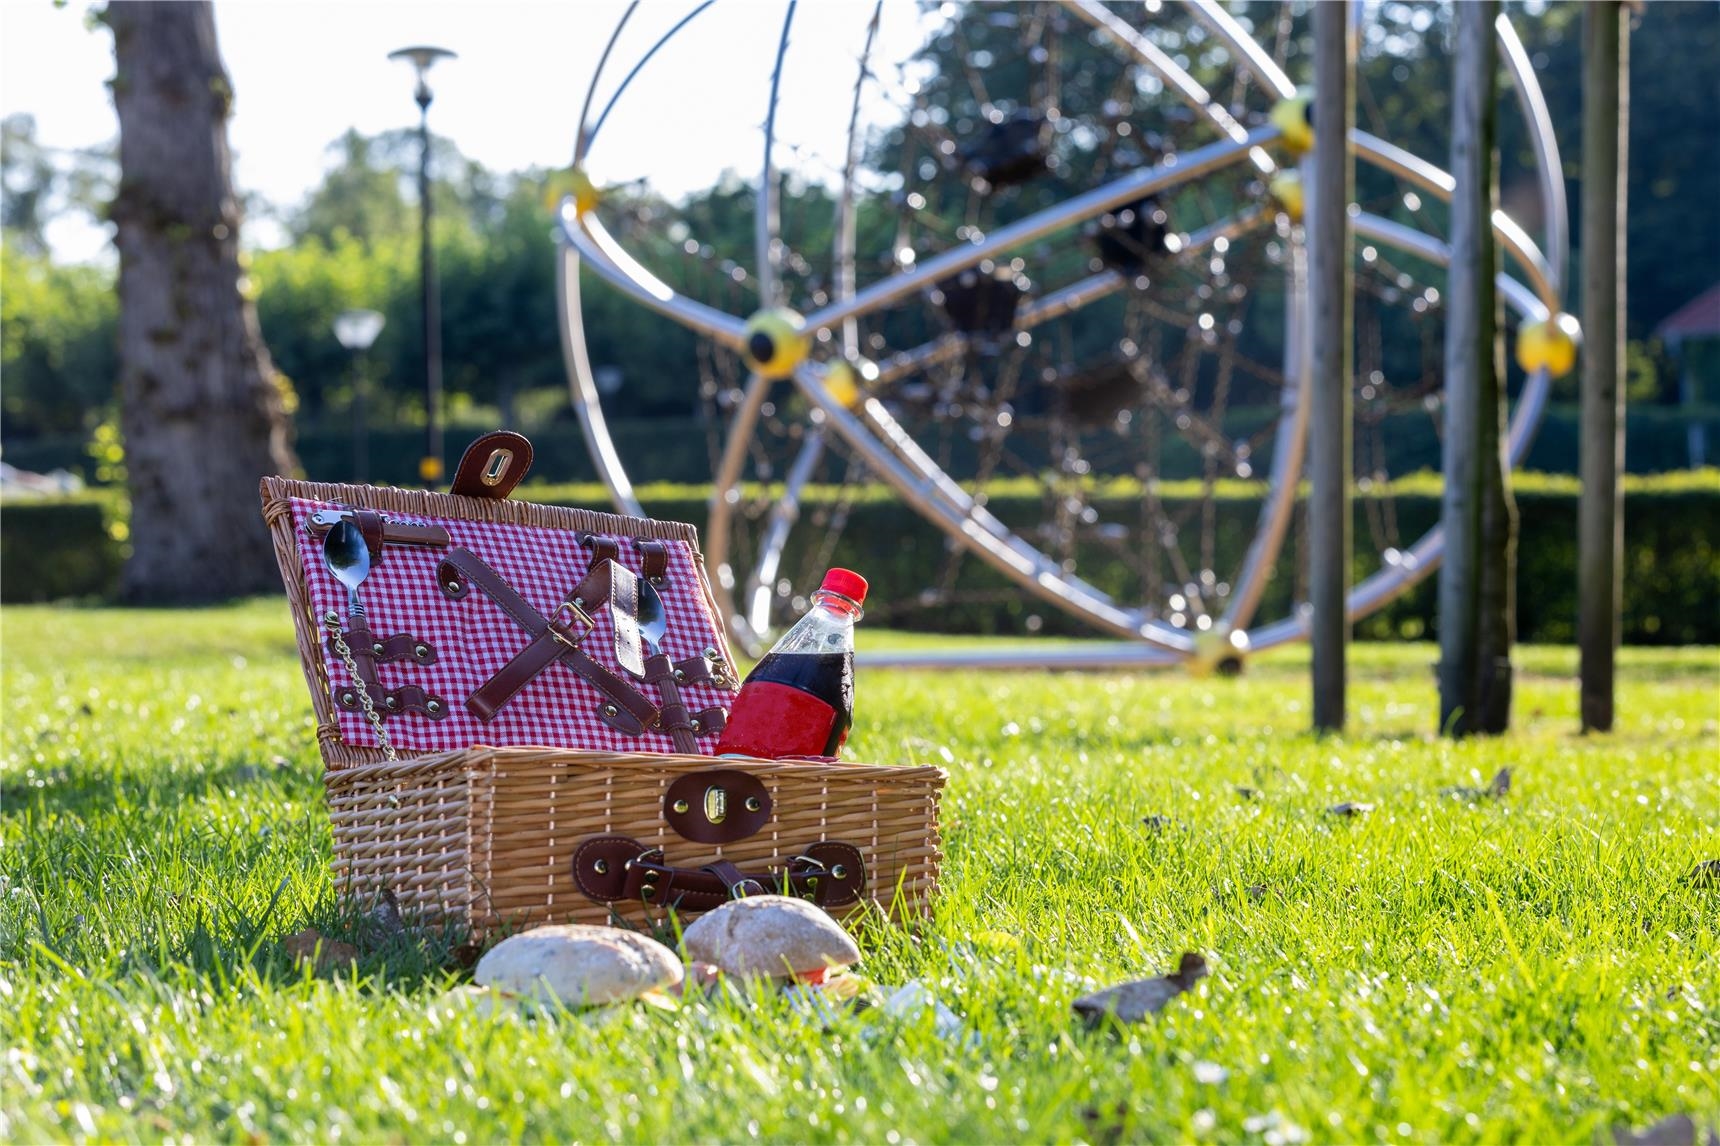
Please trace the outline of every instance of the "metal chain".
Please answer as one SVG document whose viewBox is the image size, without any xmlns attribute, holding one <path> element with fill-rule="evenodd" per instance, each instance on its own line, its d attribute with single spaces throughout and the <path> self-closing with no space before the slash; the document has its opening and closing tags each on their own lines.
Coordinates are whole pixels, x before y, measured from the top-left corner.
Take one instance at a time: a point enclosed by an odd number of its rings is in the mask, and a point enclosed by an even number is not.
<svg viewBox="0 0 1720 1146">
<path fill-rule="evenodd" d="M 340 657 L 354 682 L 358 699 L 364 715 L 373 727 L 380 746 L 389 761 L 396 761 L 398 757 L 386 734 L 382 718 L 376 709 L 366 684 L 360 676 L 354 656 L 342 635 L 338 615 L 331 612 L 327 615 L 326 622 L 335 650 Z"/>
</svg>

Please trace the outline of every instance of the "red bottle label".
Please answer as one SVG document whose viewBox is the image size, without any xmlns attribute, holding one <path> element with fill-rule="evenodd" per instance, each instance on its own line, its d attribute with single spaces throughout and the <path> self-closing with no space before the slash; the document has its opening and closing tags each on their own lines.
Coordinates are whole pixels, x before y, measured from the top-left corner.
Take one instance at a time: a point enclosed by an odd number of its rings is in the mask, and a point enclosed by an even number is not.
<svg viewBox="0 0 1720 1146">
<path fill-rule="evenodd" d="M 770 759 L 788 756 L 835 755 L 846 736 L 847 729 L 836 730 L 836 710 L 819 698 L 798 688 L 769 681 L 751 680 L 745 684 L 735 702 L 716 751 Z"/>
</svg>

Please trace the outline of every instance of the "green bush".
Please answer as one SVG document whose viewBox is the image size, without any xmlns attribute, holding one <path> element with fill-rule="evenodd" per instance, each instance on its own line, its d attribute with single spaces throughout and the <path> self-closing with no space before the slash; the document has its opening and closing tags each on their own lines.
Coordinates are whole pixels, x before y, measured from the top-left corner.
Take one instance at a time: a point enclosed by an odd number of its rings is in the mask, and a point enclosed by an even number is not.
<svg viewBox="0 0 1720 1146">
<path fill-rule="evenodd" d="M 706 424 L 693 417 L 619 418 L 610 424 L 617 448 L 635 482 L 701 483 L 709 480 L 714 458 Z M 1631 474 L 1674 472 L 1688 465 L 1688 427 L 1694 419 L 1708 427 L 1710 441 L 1720 441 L 1720 405 L 1692 409 L 1634 406 L 1627 415 L 1626 461 Z M 535 444 L 534 476 L 558 483 L 597 481 L 581 432 L 564 410 L 562 420 L 521 426 Z M 304 472 L 315 481 L 352 481 L 352 430 L 336 414 L 312 422 L 301 418 L 295 443 Z M 415 484 L 424 440 L 421 426 L 373 427 L 368 440 L 370 481 L 389 484 Z M 1422 413 L 1394 415 L 1381 430 L 1397 474 L 1439 467 L 1440 447 L 1434 421 Z M 1548 473 L 1574 473 L 1577 469 L 1578 416 L 1575 406 L 1551 406 L 1529 451 L 1525 469 Z M 86 434 L 7 440 L 5 459 L 23 469 L 42 473 L 62 466 L 97 481 L 90 472 Z M 1185 440 L 1174 437 L 1165 442 L 1159 459 L 1160 473 L 1167 478 L 1196 477 L 1202 470 L 1202 458 Z M 494 423 L 452 425 L 444 432 L 450 466 L 470 439 L 494 427 Z M 765 439 L 758 446 L 782 473 L 798 450 L 798 441 Z M 960 443 L 952 444 L 951 470 L 958 478 L 972 470 L 974 456 Z M 1266 422 L 1266 412 L 1254 420 L 1238 414 L 1229 429 L 1245 438 Z M 565 395 L 541 387 L 529 393 L 540 404 L 565 402 Z M 1270 450 L 1263 447 L 1254 458 L 1259 473 L 1269 464 Z"/>
<path fill-rule="evenodd" d="M 864 489 L 844 511 L 831 488 L 815 488 L 802 511 L 807 528 L 794 531 L 782 565 L 785 575 L 804 580 L 828 563 L 861 568 L 878 588 L 870 618 L 888 626 L 939 632 L 1021 634 L 1032 619 L 1045 634 L 1082 635 L 1090 632 L 970 556 L 959 559 L 959 593 L 947 599 L 920 596 L 923 589 L 941 584 L 952 559 L 948 539 L 881 488 Z M 1720 470 L 1626 479 L 1624 639 L 1639 644 L 1720 644 L 1720 492 Z M 0 554 L 5 555 L 0 600 L 26 601 L 111 595 L 125 544 L 121 499 L 99 490 L 73 499 L 8 503 L 0 513 Z M 1557 643 L 1574 640 L 1577 483 L 1567 476 L 1522 474 L 1515 485 L 1520 514 L 1518 615 L 1521 640 Z M 1400 544 L 1409 545 L 1439 519 L 1439 479 L 1427 474 L 1391 486 L 1389 500 L 1375 493 L 1356 498 L 1357 545 L 1371 545 L 1371 531 L 1389 504 Z M 1229 569 L 1251 539 L 1259 511 L 1259 488 L 1238 483 L 1221 487 L 1213 501 L 1216 567 Z M 1359 637 L 1422 639 L 1436 635 L 1435 582 L 1433 576 L 1358 626 Z M 703 524 L 707 515 L 708 487 L 658 484 L 640 487 L 639 495 L 652 516 Z M 1090 582 L 1120 601 L 1142 599 L 1134 568 L 1095 549 L 1077 554 Z M 1287 615 L 1297 591 L 1298 537 L 1291 533 L 1258 614 L 1263 620 Z M 525 486 L 523 497 L 548 504 L 607 507 L 607 496 L 597 484 Z M 988 507 L 1005 522 L 1025 531 L 1040 520 L 1040 499 L 1025 493 L 993 497 Z M 1107 520 L 1126 520 L 1138 502 L 1134 482 L 1112 482 L 1096 504 Z M 1170 483 L 1159 492 L 1170 516 L 1200 512 L 1197 491 L 1188 483 Z M 847 512 L 847 523 L 831 549 L 822 548 L 832 513 Z"/>
<path fill-rule="evenodd" d="M 119 510 L 123 500 L 106 491 L 48 500 L 12 501 L 0 506 L 0 602 L 30 602 L 111 596 L 115 590 L 126 550 L 125 531 Z"/>
</svg>

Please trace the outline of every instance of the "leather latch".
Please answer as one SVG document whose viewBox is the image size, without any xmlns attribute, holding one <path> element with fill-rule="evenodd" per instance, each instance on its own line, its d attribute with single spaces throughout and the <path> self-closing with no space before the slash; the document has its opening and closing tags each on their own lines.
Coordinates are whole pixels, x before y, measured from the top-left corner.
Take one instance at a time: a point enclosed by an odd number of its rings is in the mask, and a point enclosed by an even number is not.
<svg viewBox="0 0 1720 1146">
<path fill-rule="evenodd" d="M 733 769 L 719 769 L 686 774 L 674 781 L 665 792 L 663 807 L 665 822 L 683 838 L 700 843 L 723 844 L 746 839 L 758 833 L 770 822 L 773 801 L 764 784 L 749 773 Z"/>
</svg>

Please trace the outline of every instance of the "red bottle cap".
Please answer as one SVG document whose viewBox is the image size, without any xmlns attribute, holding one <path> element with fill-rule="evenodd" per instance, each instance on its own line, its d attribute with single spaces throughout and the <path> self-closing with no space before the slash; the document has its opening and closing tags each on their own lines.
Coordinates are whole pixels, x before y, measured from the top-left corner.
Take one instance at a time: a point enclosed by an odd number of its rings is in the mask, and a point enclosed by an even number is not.
<svg viewBox="0 0 1720 1146">
<path fill-rule="evenodd" d="M 865 578 L 850 570 L 839 568 L 831 568 L 826 574 L 821 585 L 821 590 L 834 592 L 850 599 L 859 604 L 863 604 L 868 590 L 868 584 Z"/>
</svg>

